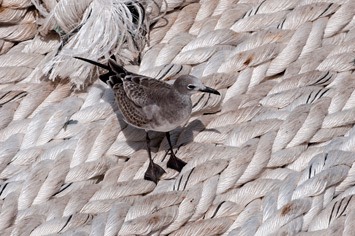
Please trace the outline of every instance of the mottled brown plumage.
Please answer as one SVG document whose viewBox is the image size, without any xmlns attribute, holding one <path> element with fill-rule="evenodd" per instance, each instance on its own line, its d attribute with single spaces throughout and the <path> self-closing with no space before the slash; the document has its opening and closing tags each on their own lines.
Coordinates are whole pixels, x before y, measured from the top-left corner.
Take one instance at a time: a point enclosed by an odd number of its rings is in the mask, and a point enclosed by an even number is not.
<svg viewBox="0 0 355 236">
<path fill-rule="evenodd" d="M 76 57 L 77 58 L 101 67 L 108 70 L 107 74 L 100 75 L 99 79 L 111 86 L 115 93 L 117 103 L 121 111 L 126 122 L 138 128 L 143 129 L 147 132 L 152 131 L 165 132 L 170 148 L 171 155 L 167 165 L 170 168 L 180 171 L 186 163 L 175 156 L 171 143 L 169 132 L 179 126 L 187 122 L 190 116 L 192 110 L 191 95 L 199 91 L 204 92 L 213 93 L 219 95 L 219 92 L 202 84 L 197 78 L 189 75 L 184 75 L 177 78 L 173 85 L 148 77 L 142 75 L 138 75 L 127 71 L 113 60 L 109 60 L 108 66 L 84 58 Z M 145 175 L 145 179 L 153 181 L 156 183 L 165 171 L 158 165 L 152 161 L 149 140 L 148 132 L 146 138 L 150 163 Z"/>
</svg>

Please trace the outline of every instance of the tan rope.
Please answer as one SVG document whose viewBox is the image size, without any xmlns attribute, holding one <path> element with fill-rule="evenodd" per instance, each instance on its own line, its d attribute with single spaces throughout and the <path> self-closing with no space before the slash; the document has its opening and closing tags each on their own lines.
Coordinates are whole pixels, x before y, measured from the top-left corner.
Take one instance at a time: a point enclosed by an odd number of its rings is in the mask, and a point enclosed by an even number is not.
<svg viewBox="0 0 355 236">
<path fill-rule="evenodd" d="M 328 1 L 305 1 L 193 0 L 189 1 L 171 0 L 141 1 L 146 19 L 137 25 L 132 23 L 132 13 L 125 4 L 139 2 L 130 0 L 76 1 L 0 0 L 0 200 L 0 235 L 76 235 L 270 235 L 318 234 L 354 235 L 354 189 L 355 60 L 355 6 L 352 0 Z M 189 123 L 170 132 L 177 156 L 188 163 L 180 173 L 166 167 L 168 143 L 163 133 L 150 133 L 154 161 L 167 171 L 157 185 L 143 178 L 148 165 L 144 132 L 125 124 L 115 101 L 113 91 L 97 79 L 99 70 L 71 57 L 79 55 L 105 62 L 113 52 L 120 63 L 133 72 L 170 82 L 179 75 L 188 73 L 198 77 L 207 85 L 218 89 L 222 96 L 197 95 L 192 97 L 193 113 Z M 143 11 L 136 7 L 138 18 L 143 16 Z"/>
</svg>

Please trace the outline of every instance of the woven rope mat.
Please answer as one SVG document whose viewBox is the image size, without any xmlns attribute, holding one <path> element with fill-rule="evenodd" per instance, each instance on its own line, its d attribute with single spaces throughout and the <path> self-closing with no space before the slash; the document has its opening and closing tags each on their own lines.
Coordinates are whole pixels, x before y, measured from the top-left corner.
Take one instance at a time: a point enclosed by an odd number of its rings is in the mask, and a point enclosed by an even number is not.
<svg viewBox="0 0 355 236">
<path fill-rule="evenodd" d="M 79 45 L 89 55 L 97 55 L 103 51 L 88 51 L 90 43 L 104 47 L 110 42 L 103 36 L 115 37 L 117 31 L 97 26 L 110 15 L 99 7 L 116 1 L 110 0 L 60 1 L 0 0 L 0 235 L 269 235 L 355 235 L 355 186 L 355 91 L 355 2 L 351 0 L 209 0 L 193 1 L 173 0 L 148 2 L 147 13 L 155 21 L 138 65 L 126 66 L 131 70 L 161 79 L 188 73 L 199 77 L 208 85 L 222 92 L 222 97 L 199 94 L 193 97 L 194 113 L 187 125 L 172 131 L 173 142 L 178 156 L 188 162 L 181 173 L 166 168 L 167 141 L 162 134 L 152 133 L 154 148 L 154 160 L 168 171 L 157 185 L 142 178 L 148 164 L 143 132 L 126 125 L 117 110 L 111 90 L 97 79 L 97 71 L 87 64 L 72 59 L 55 61 L 55 53 L 63 40 L 59 40 L 60 29 L 69 33 L 91 7 L 91 17 L 96 17 L 92 29 L 104 29 L 102 38 L 89 33 L 81 37 L 67 39 L 67 46 Z M 120 54 L 122 62 L 128 64 L 138 54 L 122 41 Z M 73 32 L 73 38 L 81 33 Z"/>
</svg>

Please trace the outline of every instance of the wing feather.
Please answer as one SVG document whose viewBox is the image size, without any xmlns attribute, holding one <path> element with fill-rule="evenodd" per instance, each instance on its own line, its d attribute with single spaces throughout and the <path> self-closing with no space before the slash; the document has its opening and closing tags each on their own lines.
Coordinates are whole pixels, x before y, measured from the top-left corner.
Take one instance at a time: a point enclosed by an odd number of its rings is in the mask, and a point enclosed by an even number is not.
<svg viewBox="0 0 355 236">
<path fill-rule="evenodd" d="M 135 104 L 141 107 L 152 105 L 157 102 L 158 102 L 161 96 L 160 95 L 169 93 L 171 90 L 171 86 L 161 81 L 148 77 L 142 76 L 128 75 L 122 79 L 123 83 L 123 87 L 126 94 L 128 98 L 132 100 Z"/>
<path fill-rule="evenodd" d="M 127 122 L 137 127 L 141 127 L 150 122 L 150 120 L 144 112 L 142 108 L 137 106 L 127 95 L 123 88 L 123 84 L 118 84 L 113 87 L 117 101 L 117 103 L 126 121 Z"/>
<path fill-rule="evenodd" d="M 108 72 L 99 76 L 100 80 L 108 84 L 114 90 L 118 103 L 123 114 L 130 124 L 131 123 L 139 127 L 143 124 L 147 123 L 159 109 L 159 103 L 163 102 L 167 95 L 171 92 L 171 85 L 153 78 L 133 73 L 126 70 L 116 62 L 114 57 L 108 60 L 108 66 L 85 58 L 75 57 L 76 58 L 87 62 L 108 70 Z M 165 97 L 163 100 L 162 97 Z"/>
</svg>

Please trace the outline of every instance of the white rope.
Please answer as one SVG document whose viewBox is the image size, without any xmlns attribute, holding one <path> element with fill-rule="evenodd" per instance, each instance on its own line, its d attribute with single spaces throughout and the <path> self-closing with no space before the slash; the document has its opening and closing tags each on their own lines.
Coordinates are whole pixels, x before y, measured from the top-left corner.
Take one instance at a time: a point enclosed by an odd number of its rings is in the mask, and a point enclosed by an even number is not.
<svg viewBox="0 0 355 236">
<path fill-rule="evenodd" d="M 178 0 L 134 1 L 123 0 L 51 1 L 24 0 L 18 1 L 0 0 L 2 9 L 0 16 L 0 88 L 0 235 L 47 235 L 51 234 L 132 235 L 236 235 L 353 234 L 354 208 L 355 93 L 354 72 L 354 1 L 288 1 Z M 119 64 L 131 71 L 171 83 L 180 75 L 189 74 L 199 77 L 206 85 L 218 89 L 222 96 L 196 95 L 192 97 L 194 113 L 187 124 L 172 131 L 171 136 L 175 154 L 187 163 L 180 173 L 167 167 L 169 144 L 163 133 L 150 132 L 153 160 L 166 171 L 157 184 L 143 179 L 149 163 L 146 150 L 145 132 L 126 125 L 116 103 L 113 91 L 96 77 L 104 71 L 70 57 L 79 55 L 105 63 L 111 54 L 115 54 Z"/>
</svg>

